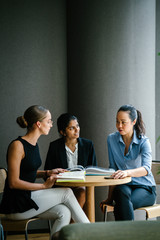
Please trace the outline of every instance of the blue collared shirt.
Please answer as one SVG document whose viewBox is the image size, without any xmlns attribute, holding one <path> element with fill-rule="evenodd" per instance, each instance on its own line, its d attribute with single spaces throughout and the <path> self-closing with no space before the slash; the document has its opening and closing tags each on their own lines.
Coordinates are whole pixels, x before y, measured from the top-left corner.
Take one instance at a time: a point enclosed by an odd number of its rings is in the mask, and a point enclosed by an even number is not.
<svg viewBox="0 0 160 240">
<path fill-rule="evenodd" d="M 143 167 L 147 170 L 148 174 L 146 176 L 140 177 L 132 177 L 132 181 L 128 184 L 138 185 L 155 186 L 155 182 L 151 169 L 152 158 L 151 153 L 152 153 L 149 139 L 145 136 L 143 136 L 139 139 L 137 138 L 135 130 L 134 129 L 134 133 L 132 141 L 129 147 L 128 152 L 126 155 L 124 155 L 125 151 L 125 144 L 119 132 L 116 132 L 109 135 L 107 139 L 108 149 L 109 161 L 110 165 L 109 167 L 114 169 L 116 170 L 121 169 L 119 170 L 133 169 L 141 167 Z"/>
</svg>

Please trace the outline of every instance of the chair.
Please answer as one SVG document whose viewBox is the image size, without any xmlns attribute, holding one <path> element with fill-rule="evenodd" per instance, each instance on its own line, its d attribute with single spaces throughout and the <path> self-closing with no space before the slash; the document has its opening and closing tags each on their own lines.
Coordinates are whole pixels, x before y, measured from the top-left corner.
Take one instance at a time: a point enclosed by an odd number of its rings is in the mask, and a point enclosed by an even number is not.
<svg viewBox="0 0 160 240">
<path fill-rule="evenodd" d="M 0 240 L 4 240 L 4 236 L 3 227 L 0 223 Z"/>
<path fill-rule="evenodd" d="M 7 232 L 12 231 L 14 232 L 23 231 L 25 235 L 25 240 L 28 240 L 28 224 L 31 222 L 39 220 L 41 218 L 35 217 L 30 219 L 22 220 L 12 220 L 6 219 L 4 214 L 0 214 L 1 223 L 3 227 L 5 235 L 5 240 L 7 236 Z M 7 176 L 7 170 L 4 168 L 0 168 L 0 193 L 3 193 L 5 182 L 5 180 Z M 49 230 L 51 230 L 50 222 L 48 219 Z"/>
<path fill-rule="evenodd" d="M 151 218 L 155 218 L 160 216 L 160 204 L 155 204 L 152 206 L 142 207 L 135 210 L 141 210 L 145 211 L 146 215 L 146 220 L 147 220 Z M 160 175 L 157 174 L 160 169 L 160 161 L 152 161 L 152 172 L 154 176 L 156 184 L 157 185 L 159 185 L 160 183 Z M 114 210 L 114 204 L 112 205 L 104 204 L 103 207 L 104 217 L 104 221 L 107 221 L 107 213 L 109 212 L 113 212 Z"/>
</svg>

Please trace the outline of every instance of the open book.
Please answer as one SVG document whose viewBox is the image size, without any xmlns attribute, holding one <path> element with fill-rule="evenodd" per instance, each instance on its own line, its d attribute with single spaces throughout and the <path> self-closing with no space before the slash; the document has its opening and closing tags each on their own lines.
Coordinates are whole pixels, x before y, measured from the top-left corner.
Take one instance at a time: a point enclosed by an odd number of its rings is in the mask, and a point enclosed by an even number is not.
<svg viewBox="0 0 160 240">
<path fill-rule="evenodd" d="M 86 175 L 91 176 L 111 176 L 115 171 L 114 169 L 110 168 L 106 168 L 95 166 L 88 166 L 84 168 L 83 166 L 79 165 L 73 167 L 71 168 L 66 169 L 72 172 L 77 171 L 75 172 L 80 171 L 85 171 L 86 173 Z"/>
<path fill-rule="evenodd" d="M 83 182 L 85 179 L 85 170 L 80 170 L 82 171 L 71 171 L 60 173 L 56 176 L 58 176 L 57 182 L 66 182 L 75 181 L 79 181 Z"/>
</svg>

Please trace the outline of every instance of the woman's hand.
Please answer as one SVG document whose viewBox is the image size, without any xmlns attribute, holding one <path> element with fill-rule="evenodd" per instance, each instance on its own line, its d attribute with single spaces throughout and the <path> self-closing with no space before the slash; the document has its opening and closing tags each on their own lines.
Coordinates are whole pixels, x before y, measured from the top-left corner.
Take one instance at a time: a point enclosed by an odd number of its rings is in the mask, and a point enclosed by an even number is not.
<svg viewBox="0 0 160 240">
<path fill-rule="evenodd" d="M 45 189 L 52 188 L 52 187 L 55 183 L 57 179 L 57 175 L 53 174 L 55 175 L 52 174 L 52 176 L 48 177 L 44 183 L 44 187 Z"/>
<path fill-rule="evenodd" d="M 114 173 L 113 173 L 111 177 L 112 177 L 116 179 L 122 179 L 126 177 L 139 177 L 146 176 L 148 173 L 146 169 L 144 168 L 146 167 L 138 167 L 140 168 L 131 169 L 123 170 L 119 170 Z"/>
<path fill-rule="evenodd" d="M 46 175 L 47 177 L 50 176 L 60 173 L 66 172 L 68 170 L 60 168 L 55 168 L 57 169 L 48 170 L 46 171 Z"/>
<path fill-rule="evenodd" d="M 125 171 L 119 170 L 115 172 L 114 172 L 111 177 L 115 179 L 122 179 L 128 176 L 128 175 L 127 171 L 123 170 Z"/>
</svg>

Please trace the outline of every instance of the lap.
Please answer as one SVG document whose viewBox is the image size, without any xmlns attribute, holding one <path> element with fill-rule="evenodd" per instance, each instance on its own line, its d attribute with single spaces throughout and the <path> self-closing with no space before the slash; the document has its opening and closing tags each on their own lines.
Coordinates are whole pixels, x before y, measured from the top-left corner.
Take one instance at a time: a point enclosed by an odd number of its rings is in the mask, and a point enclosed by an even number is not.
<svg viewBox="0 0 160 240">
<path fill-rule="evenodd" d="M 30 218 L 38 215 L 46 211 L 48 211 L 48 209 L 50 209 L 59 204 L 63 204 L 65 200 L 66 196 L 70 198 L 73 194 L 72 190 L 69 188 L 50 188 L 52 189 L 48 189 L 33 191 L 31 193 L 31 197 L 34 202 L 39 206 L 38 210 L 36 210 L 33 208 L 27 211 L 22 213 L 8 214 L 7 215 L 8 218 L 13 219 L 17 219 L 17 220 Z"/>
<path fill-rule="evenodd" d="M 128 200 L 132 202 L 134 210 L 135 209 L 143 206 L 147 206 L 152 205 L 155 203 L 156 195 L 154 189 L 151 187 L 140 186 L 130 185 L 125 184 L 123 185 L 116 186 L 114 193 L 114 198 L 118 200 L 120 194 L 125 197 L 125 195 L 128 199 Z M 121 198 L 123 198 L 122 196 Z"/>
<path fill-rule="evenodd" d="M 63 204 L 59 204 L 57 205 L 56 205 L 48 210 L 38 215 L 38 217 L 45 219 L 54 219 L 58 218 L 62 216 L 65 216 L 66 218 L 67 214 L 70 218 L 71 214 L 71 213 L 68 207 Z"/>
</svg>

